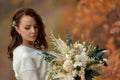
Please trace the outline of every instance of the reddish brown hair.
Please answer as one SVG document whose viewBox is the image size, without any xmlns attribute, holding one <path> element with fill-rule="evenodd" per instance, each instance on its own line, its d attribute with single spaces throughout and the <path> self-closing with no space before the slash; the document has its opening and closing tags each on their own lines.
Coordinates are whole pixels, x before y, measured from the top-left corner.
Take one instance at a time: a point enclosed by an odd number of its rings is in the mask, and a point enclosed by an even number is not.
<svg viewBox="0 0 120 80">
<path fill-rule="evenodd" d="M 48 47 L 47 40 L 46 42 L 45 36 L 46 36 L 44 28 L 45 28 L 45 27 L 40 16 L 41 15 L 38 15 L 34 9 L 30 8 L 21 8 L 17 10 L 13 16 L 12 21 L 10 33 L 11 40 L 8 46 L 8 51 L 7 52 L 8 56 L 12 61 L 13 57 L 13 50 L 22 43 L 22 38 L 21 37 L 15 29 L 15 27 L 18 27 L 21 19 L 24 15 L 33 17 L 35 20 L 38 26 L 38 34 L 37 38 L 34 43 L 34 47 L 39 48 L 37 49 L 41 49 L 41 45 L 42 47 L 43 45 L 46 50 Z"/>
</svg>

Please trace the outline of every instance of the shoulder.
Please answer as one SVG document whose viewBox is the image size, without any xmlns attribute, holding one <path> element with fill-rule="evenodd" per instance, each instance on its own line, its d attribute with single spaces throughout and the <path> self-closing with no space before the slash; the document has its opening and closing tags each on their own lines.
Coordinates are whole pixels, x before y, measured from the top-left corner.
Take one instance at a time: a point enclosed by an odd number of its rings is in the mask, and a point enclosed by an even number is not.
<svg viewBox="0 0 120 80">
<path fill-rule="evenodd" d="M 13 52 L 13 55 L 15 53 L 19 53 L 23 52 L 28 53 L 34 51 L 34 50 L 35 49 L 31 48 L 25 46 L 19 45 L 21 46 L 16 47 Z"/>
<path fill-rule="evenodd" d="M 30 59 L 30 57 L 35 50 L 35 49 L 30 48 L 23 46 L 19 45 L 21 46 L 16 47 L 13 52 L 13 61 L 15 61 L 15 62 L 23 59 L 29 57 Z"/>
<path fill-rule="evenodd" d="M 35 58 L 42 57 L 42 53 L 43 51 L 33 48 L 20 45 L 21 46 L 16 47 L 13 52 L 13 60 L 16 59 L 22 59 L 27 57 L 31 58 Z"/>
<path fill-rule="evenodd" d="M 38 59 L 38 56 L 36 55 L 38 51 L 40 54 L 41 52 L 33 48 L 25 47 L 27 46 L 23 46 L 19 45 L 21 46 L 16 47 L 13 52 L 13 67 L 16 68 L 14 67 L 18 68 L 20 64 L 21 65 L 23 63 L 27 63 L 25 62 L 30 63 L 32 63 L 32 59 L 34 62 L 34 59 Z"/>
</svg>

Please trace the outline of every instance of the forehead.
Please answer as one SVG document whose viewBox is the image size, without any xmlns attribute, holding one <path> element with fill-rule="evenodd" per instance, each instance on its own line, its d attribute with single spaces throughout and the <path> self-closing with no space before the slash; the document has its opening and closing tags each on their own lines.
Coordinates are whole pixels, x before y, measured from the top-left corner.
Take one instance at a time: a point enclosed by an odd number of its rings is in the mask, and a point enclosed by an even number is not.
<svg viewBox="0 0 120 80">
<path fill-rule="evenodd" d="M 33 25 L 37 23 L 36 22 L 34 18 L 33 17 L 24 15 L 21 19 L 20 22 L 20 24 L 25 24 L 23 25 L 28 24 L 29 24 Z"/>
</svg>

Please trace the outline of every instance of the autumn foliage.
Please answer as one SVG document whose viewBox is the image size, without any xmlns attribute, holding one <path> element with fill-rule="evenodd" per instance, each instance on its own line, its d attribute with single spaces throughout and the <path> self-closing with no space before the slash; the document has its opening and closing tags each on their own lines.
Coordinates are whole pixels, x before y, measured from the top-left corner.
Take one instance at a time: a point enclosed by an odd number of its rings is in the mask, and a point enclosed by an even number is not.
<svg viewBox="0 0 120 80">
<path fill-rule="evenodd" d="M 61 38 L 65 38 L 65 30 L 68 29 L 69 29 L 74 39 L 79 40 L 82 42 L 84 40 L 89 41 L 94 40 L 97 45 L 99 45 L 100 48 L 105 48 L 111 51 L 103 56 L 108 58 L 108 67 L 103 67 L 101 73 L 102 75 L 94 79 L 97 80 L 120 80 L 120 68 L 119 70 L 120 64 L 120 0 L 0 0 L 1 7 L 0 8 L 0 17 L 1 27 L 0 32 L 6 31 L 6 33 L 2 33 L 5 34 L 9 32 L 10 31 L 7 31 L 10 24 L 9 25 L 10 20 L 7 17 L 11 16 L 13 12 L 11 12 L 20 7 L 31 7 L 36 8 L 38 12 L 42 12 L 43 10 L 43 19 L 47 19 L 45 20 L 45 24 L 47 25 L 47 28 L 55 26 L 56 28 L 54 32 L 55 33 L 60 34 Z M 3 67 L 4 64 L 4 67 L 0 68 L 1 73 L 0 74 L 1 79 L 4 80 L 12 80 L 8 77 L 7 79 L 5 72 L 8 74 L 10 74 L 13 72 L 10 72 L 8 66 L 10 66 L 8 63 L 8 61 L 5 62 L 5 61 L 7 57 L 2 53 L 5 53 L 0 51 L 0 62 Z M 4 38 L 2 34 L 1 41 L 0 48 L 3 48 L 3 45 L 6 45 L 9 37 L 8 36 L 4 36 Z M 4 42 L 2 42 L 3 39 Z M 3 76 L 4 78 L 4 79 L 2 78 Z M 5 57 L 2 56 L 4 55 Z"/>
<path fill-rule="evenodd" d="M 118 0 L 79 0 L 77 3 L 75 8 L 73 8 L 73 13 L 71 15 L 73 16 L 67 16 L 68 22 L 66 25 L 69 29 L 70 28 L 73 35 L 75 39 L 80 39 L 81 42 L 83 39 L 82 35 L 83 36 L 84 34 L 84 40 L 90 41 L 93 40 L 101 47 L 99 48 L 107 48 L 110 52 L 105 54 L 104 56 L 108 58 L 108 67 L 102 67 L 104 68 L 102 72 L 101 71 L 102 75 L 101 78 L 99 77 L 96 79 L 109 80 L 120 80 L 120 68 L 119 70 L 120 64 L 120 9 L 119 11 L 120 5 L 120 1 Z M 68 10 L 68 12 L 71 12 L 71 10 Z"/>
</svg>

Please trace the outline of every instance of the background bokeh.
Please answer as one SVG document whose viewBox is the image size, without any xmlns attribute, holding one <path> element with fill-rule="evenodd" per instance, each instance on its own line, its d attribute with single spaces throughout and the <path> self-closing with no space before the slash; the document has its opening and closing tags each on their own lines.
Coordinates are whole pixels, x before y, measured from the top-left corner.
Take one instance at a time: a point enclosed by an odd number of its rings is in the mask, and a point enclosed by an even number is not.
<svg viewBox="0 0 120 80">
<path fill-rule="evenodd" d="M 80 42 L 84 41 L 90 41 L 94 40 L 97 46 L 98 44 L 100 48 L 105 48 L 109 50 L 110 52 L 105 54 L 104 57 L 108 58 L 108 67 L 104 67 L 100 70 L 101 76 L 94 78 L 94 80 L 120 80 L 120 68 L 119 70 L 120 64 L 120 0 L 0 0 L 0 80 L 15 80 L 14 75 L 14 73 L 12 69 L 12 61 L 8 60 L 6 52 L 7 52 L 7 46 L 10 40 L 9 31 L 11 23 L 11 19 L 16 9 L 23 7 L 30 7 L 35 9 L 41 16 L 46 27 L 47 37 L 48 42 L 50 42 L 49 34 L 51 29 L 52 29 L 55 35 L 59 35 L 61 38 L 65 40 L 66 36 L 66 31 L 68 28 L 74 40 L 80 40 Z M 50 44 L 50 49 L 52 49 Z"/>
</svg>

